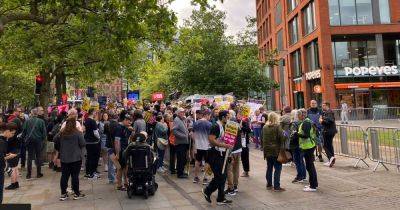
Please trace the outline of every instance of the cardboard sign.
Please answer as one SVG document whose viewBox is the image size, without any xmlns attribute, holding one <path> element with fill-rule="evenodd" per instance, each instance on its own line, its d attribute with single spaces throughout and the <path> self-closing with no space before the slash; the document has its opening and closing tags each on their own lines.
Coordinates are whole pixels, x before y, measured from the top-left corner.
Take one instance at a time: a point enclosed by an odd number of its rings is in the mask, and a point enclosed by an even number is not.
<svg viewBox="0 0 400 210">
<path fill-rule="evenodd" d="M 90 109 L 90 99 L 89 98 L 85 98 L 83 101 L 82 108 L 82 110 L 87 111 Z"/>
<path fill-rule="evenodd" d="M 164 94 L 160 92 L 156 92 L 158 93 L 153 93 L 152 96 L 152 101 L 160 101 L 164 100 Z"/>
<path fill-rule="evenodd" d="M 228 121 L 226 125 L 225 126 L 224 142 L 227 144 L 234 146 L 236 142 L 237 135 L 239 130 L 239 124 L 233 121 Z"/>
<path fill-rule="evenodd" d="M 250 117 L 251 113 L 251 108 L 250 106 L 246 104 L 246 105 L 241 106 L 240 108 L 240 112 L 242 116 L 247 118 Z"/>
<path fill-rule="evenodd" d="M 223 96 L 214 96 L 214 101 L 217 103 L 221 103 L 223 100 Z"/>
<path fill-rule="evenodd" d="M 151 123 L 150 124 L 155 122 L 155 118 L 152 112 L 148 111 L 147 110 L 144 114 L 144 119 L 147 123 Z"/>
<path fill-rule="evenodd" d="M 230 106 L 230 103 L 226 101 L 221 101 L 223 102 L 217 103 L 219 110 L 228 110 Z"/>
</svg>

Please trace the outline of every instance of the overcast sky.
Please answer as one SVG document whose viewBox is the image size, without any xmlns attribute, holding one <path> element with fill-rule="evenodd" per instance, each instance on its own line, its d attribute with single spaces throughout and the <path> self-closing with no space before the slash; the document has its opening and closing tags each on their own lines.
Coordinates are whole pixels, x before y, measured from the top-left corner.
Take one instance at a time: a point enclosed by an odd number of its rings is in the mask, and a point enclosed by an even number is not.
<svg viewBox="0 0 400 210">
<path fill-rule="evenodd" d="M 224 0 L 224 4 L 218 3 L 214 3 L 217 7 L 219 9 L 226 12 L 226 18 L 225 22 L 228 27 L 227 30 L 227 35 L 234 35 L 244 28 L 246 27 L 246 17 L 249 16 L 256 17 L 256 8 L 255 4 L 256 0 Z M 190 4 L 191 0 L 176 0 L 172 3 L 171 7 L 176 13 L 179 20 L 178 24 L 181 26 L 184 19 L 188 19 L 190 17 L 192 9 L 195 8 Z"/>
</svg>

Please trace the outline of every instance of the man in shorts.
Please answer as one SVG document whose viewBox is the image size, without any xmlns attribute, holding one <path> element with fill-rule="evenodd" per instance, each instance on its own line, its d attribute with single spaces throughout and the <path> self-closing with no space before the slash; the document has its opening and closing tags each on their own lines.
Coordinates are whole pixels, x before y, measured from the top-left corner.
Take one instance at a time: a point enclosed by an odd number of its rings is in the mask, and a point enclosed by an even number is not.
<svg viewBox="0 0 400 210">
<path fill-rule="evenodd" d="M 196 160 L 195 165 L 194 178 L 193 183 L 198 183 L 201 179 L 198 177 L 202 161 L 207 161 L 207 155 L 208 151 L 210 148 L 210 144 L 208 140 L 208 136 L 210 132 L 211 126 L 212 125 L 210 121 L 211 113 L 209 110 L 204 110 L 202 114 L 202 118 L 195 122 L 193 126 L 193 137 L 194 141 L 197 151 L 195 157 Z M 207 183 L 207 179 L 205 175 L 202 184 Z"/>
<path fill-rule="evenodd" d="M 126 172 L 127 174 L 126 166 L 126 162 L 122 155 L 123 151 L 127 148 L 128 144 L 129 137 L 131 136 L 132 124 L 132 120 L 129 114 L 122 114 L 120 117 L 120 123 L 116 130 L 115 137 L 114 145 L 115 149 L 116 157 L 121 167 L 117 169 L 116 178 L 117 190 L 125 191 L 126 187 L 122 185 L 122 177 L 124 177 L 125 185 L 127 185 L 127 179 Z"/>
</svg>

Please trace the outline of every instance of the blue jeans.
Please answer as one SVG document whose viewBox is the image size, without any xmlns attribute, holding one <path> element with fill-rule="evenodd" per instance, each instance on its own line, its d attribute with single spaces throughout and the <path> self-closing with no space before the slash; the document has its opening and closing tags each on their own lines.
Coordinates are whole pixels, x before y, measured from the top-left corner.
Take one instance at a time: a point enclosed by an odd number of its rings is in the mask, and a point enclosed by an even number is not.
<svg viewBox="0 0 400 210">
<path fill-rule="evenodd" d="M 253 129 L 254 133 L 256 148 L 258 148 L 260 144 L 261 134 L 262 128 L 255 128 Z"/>
<path fill-rule="evenodd" d="M 116 178 L 116 174 L 115 167 L 110 157 L 113 153 L 114 154 L 112 149 L 108 149 L 108 178 L 109 182 L 114 182 Z"/>
<path fill-rule="evenodd" d="M 267 169 L 266 173 L 267 187 L 271 187 L 272 185 L 272 174 L 274 168 L 274 189 L 280 189 L 280 177 L 282 169 L 282 164 L 277 161 L 277 157 L 272 156 L 268 156 L 270 157 L 267 157 Z"/>
<path fill-rule="evenodd" d="M 163 150 L 157 149 L 158 158 L 157 163 L 157 169 L 163 167 L 164 160 L 165 150 Z"/>
<path fill-rule="evenodd" d="M 304 155 L 300 148 L 295 148 L 297 149 L 292 150 L 293 156 L 293 160 L 296 166 L 297 174 L 296 178 L 297 180 L 301 180 L 306 179 L 306 172 L 304 160 Z"/>
</svg>

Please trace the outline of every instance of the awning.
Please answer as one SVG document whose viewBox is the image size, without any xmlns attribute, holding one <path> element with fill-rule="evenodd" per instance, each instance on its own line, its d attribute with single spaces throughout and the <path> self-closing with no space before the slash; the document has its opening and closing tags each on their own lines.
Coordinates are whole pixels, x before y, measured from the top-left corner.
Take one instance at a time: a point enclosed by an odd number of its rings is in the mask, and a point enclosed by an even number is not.
<svg viewBox="0 0 400 210">
<path fill-rule="evenodd" d="M 385 88 L 396 87 L 400 87 L 400 82 L 377 82 L 375 83 L 349 83 L 339 84 L 335 84 L 336 89 L 346 89 L 363 88 Z"/>
</svg>

